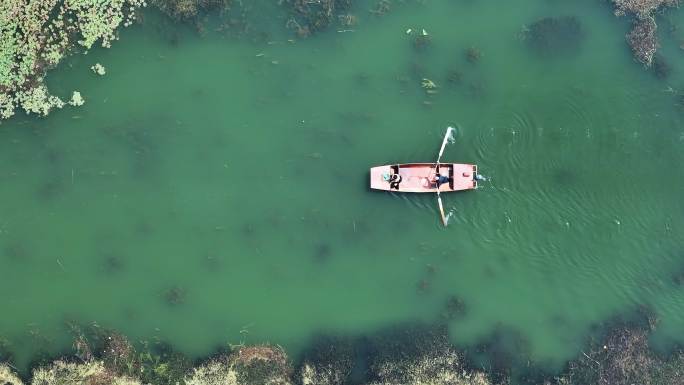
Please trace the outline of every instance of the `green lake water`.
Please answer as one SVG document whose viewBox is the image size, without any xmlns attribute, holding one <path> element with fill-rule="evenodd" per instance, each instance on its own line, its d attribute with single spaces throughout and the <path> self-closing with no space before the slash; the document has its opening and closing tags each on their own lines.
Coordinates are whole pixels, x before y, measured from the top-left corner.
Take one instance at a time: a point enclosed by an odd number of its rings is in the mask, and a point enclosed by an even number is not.
<svg viewBox="0 0 684 385">
<path fill-rule="evenodd" d="M 684 110 L 674 92 L 684 85 L 684 55 L 678 47 L 684 36 L 682 11 L 672 10 L 658 18 L 662 54 L 672 68 L 669 77 L 660 79 L 634 61 L 623 37 L 630 27 L 629 18 L 616 19 L 608 2 L 531 0 L 514 2 L 430 0 L 424 4 L 398 4 L 383 18 L 367 13 L 372 4 L 359 2 L 352 11 L 360 21 L 350 32 L 328 31 L 300 41 L 284 28 L 287 15 L 271 1 L 253 2 L 246 17 L 254 24 L 243 37 L 209 28 L 203 35 L 147 10 L 144 23 L 124 30 L 115 46 L 71 57 L 47 77 L 51 91 L 66 98 L 74 90 L 82 91 L 86 105 L 56 112 L 47 118 L 19 116 L 0 125 L 0 335 L 22 366 L 39 351 L 55 354 L 71 347 L 68 321 L 114 328 L 136 339 L 160 338 L 196 358 L 226 344 L 278 342 L 296 356 L 317 333 L 364 335 L 398 324 L 442 322 L 447 300 L 454 295 L 465 303 L 465 315 L 449 321 L 450 338 L 460 346 L 472 346 L 498 330 L 515 330 L 526 340 L 533 361 L 556 368 L 579 352 L 591 327 L 646 304 L 661 320 L 654 338 L 661 346 L 684 341 L 684 288 L 677 283 L 684 272 Z M 382 163 L 434 161 L 446 127 L 457 126 L 455 142 L 446 148 L 443 161 L 476 163 L 486 179 L 478 190 L 442 196 L 451 217 L 448 228 L 440 226 L 435 197 L 371 192 L 368 187 L 368 168 Z M 558 45 L 544 55 L 522 38 L 523 27 L 547 16 L 575 16 L 582 26 L 580 44 Z M 427 31 L 433 40 L 425 50 L 415 50 L 408 28 Z M 438 93 L 428 96 L 420 86 L 422 77 L 437 83 Z M 105 65 L 108 75 L 98 78 L 88 67 L 98 62 Z M 474 64 L 467 59 L 466 49 L 476 47 L 482 55 Z M 169 292 L 178 294 L 180 304 L 168 304 Z M 448 79 L 454 70 L 462 75 L 459 83 Z"/>
</svg>

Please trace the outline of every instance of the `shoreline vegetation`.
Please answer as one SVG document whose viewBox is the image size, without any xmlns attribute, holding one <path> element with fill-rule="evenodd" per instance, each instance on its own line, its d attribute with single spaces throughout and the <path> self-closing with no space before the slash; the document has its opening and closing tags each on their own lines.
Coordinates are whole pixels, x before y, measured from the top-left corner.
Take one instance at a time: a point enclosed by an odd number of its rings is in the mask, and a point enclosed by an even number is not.
<svg viewBox="0 0 684 385">
<path fill-rule="evenodd" d="M 0 360 L 0 384 L 5 385 L 233 385 L 341 385 L 348 384 L 371 385 L 493 385 L 521 384 L 540 385 L 684 385 L 684 352 L 677 349 L 664 358 L 649 346 L 649 335 L 655 326 L 655 318 L 650 316 L 641 322 L 616 321 L 607 326 L 602 335 L 588 340 L 583 349 L 557 373 L 550 373 L 539 367 L 520 347 L 512 348 L 504 343 L 487 342 L 471 350 L 459 350 L 450 343 L 446 326 L 412 325 L 358 338 L 318 336 L 295 364 L 281 346 L 266 344 L 247 346 L 241 345 L 223 349 L 208 358 L 194 362 L 167 344 L 143 342 L 133 345 L 124 335 L 92 326 L 86 334 L 76 327 L 72 354 L 51 361 L 44 359 L 35 363 L 29 375 L 21 376 L 9 360 Z M 517 334 L 499 339 L 521 339 L 524 346 L 524 339 Z M 485 355 L 485 360 L 472 361 L 476 355 Z"/>
<path fill-rule="evenodd" d="M 119 28 L 142 22 L 139 9 L 148 6 L 147 0 L 106 0 L 95 2 L 80 0 L 7 0 L 0 3 L 0 122 L 13 116 L 17 109 L 23 109 L 25 113 L 45 116 L 55 109 L 61 109 L 67 104 L 74 106 L 83 105 L 86 100 L 78 90 L 74 90 L 70 101 L 65 101 L 48 90 L 44 81 L 47 72 L 57 66 L 65 56 L 75 53 L 85 53 L 97 44 L 108 49 L 118 37 Z M 354 0 L 278 0 L 289 16 L 285 26 L 301 39 L 328 29 L 333 25 L 344 29 L 353 28 L 358 22 L 357 16 L 351 13 Z M 628 16 L 634 19 L 633 29 L 626 35 L 626 39 L 633 52 L 635 59 L 646 67 L 651 67 L 658 47 L 655 13 L 679 5 L 679 0 L 611 0 L 617 16 Z M 222 14 L 230 11 L 233 6 L 241 6 L 241 2 L 232 0 L 149 0 L 149 5 L 159 9 L 176 21 L 194 22 L 202 30 L 199 16 L 208 12 L 219 10 Z M 370 2 L 369 13 L 379 17 L 385 14 L 404 1 L 396 0 L 375 0 Z M 104 71 L 95 72 L 103 76 Z M 98 68 L 105 68 L 97 62 Z"/>
</svg>

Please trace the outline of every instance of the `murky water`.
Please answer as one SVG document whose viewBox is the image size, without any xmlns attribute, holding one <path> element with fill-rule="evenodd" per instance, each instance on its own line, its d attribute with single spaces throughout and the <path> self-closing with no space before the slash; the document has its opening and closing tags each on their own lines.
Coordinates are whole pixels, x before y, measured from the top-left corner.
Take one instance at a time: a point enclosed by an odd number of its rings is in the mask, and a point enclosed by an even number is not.
<svg viewBox="0 0 684 385">
<path fill-rule="evenodd" d="M 629 20 L 615 18 L 608 4 L 591 0 L 568 2 L 537 0 L 518 2 L 432 0 L 424 5 L 402 4 L 380 19 L 369 14 L 367 2 L 356 5 L 359 23 L 352 32 L 329 32 L 291 43 L 280 8 L 257 1 L 249 17 L 256 23 L 253 32 L 241 38 L 209 28 L 203 36 L 148 11 L 144 25 L 127 29 L 113 48 L 73 57 L 48 77 L 52 89 L 63 96 L 80 89 L 87 102 L 82 108 L 60 111 L 46 119 L 20 117 L 0 125 L 0 299 L 0 334 L 21 363 L 40 351 L 56 352 L 70 346 L 67 321 L 113 327 L 136 338 L 158 337 L 193 355 L 209 354 L 219 345 L 269 341 L 298 352 L 314 333 L 367 333 L 399 323 L 448 321 L 455 343 L 474 344 L 498 328 L 520 332 L 534 360 L 556 366 L 579 351 L 589 327 L 643 303 L 653 308 L 661 321 L 656 337 L 662 342 L 684 341 L 684 291 L 679 284 L 684 273 L 683 113 L 674 91 L 684 83 L 684 61 L 679 50 L 681 11 L 671 11 L 658 19 L 663 52 L 673 71 L 663 80 L 634 63 L 624 40 Z M 479 190 L 442 196 L 452 219 L 448 229 L 441 228 L 434 196 L 402 196 L 368 191 L 368 167 L 393 162 L 434 161 L 447 125 L 457 126 L 456 143 L 447 147 L 443 161 L 474 162 L 488 179 Z M 559 36 L 547 51 L 523 39 L 525 27 L 544 17 L 576 16 L 582 37 Z M 407 29 L 428 31 L 432 39 L 427 48 L 416 50 Z M 98 79 L 88 68 L 98 61 L 107 67 L 107 76 Z M 431 96 L 420 87 L 424 77 L 440 87 Z M 453 312 L 454 297 L 465 304 L 464 315 Z"/>
</svg>

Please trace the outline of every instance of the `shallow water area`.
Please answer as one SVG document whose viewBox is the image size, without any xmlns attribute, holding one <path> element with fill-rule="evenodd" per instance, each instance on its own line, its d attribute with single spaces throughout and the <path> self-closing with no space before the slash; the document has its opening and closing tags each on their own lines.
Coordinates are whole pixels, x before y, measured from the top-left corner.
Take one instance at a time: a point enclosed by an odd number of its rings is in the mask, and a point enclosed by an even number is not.
<svg viewBox="0 0 684 385">
<path fill-rule="evenodd" d="M 67 322 L 92 323 L 118 330 L 137 339 L 159 338 L 194 356 L 209 354 L 220 345 L 270 341 L 298 354 L 317 333 L 361 335 L 399 324 L 448 322 L 453 341 L 467 347 L 487 339 L 496 331 L 520 336 L 522 349 L 536 362 L 556 368 L 578 352 L 590 327 L 644 304 L 661 319 L 655 337 L 663 346 L 684 341 L 684 261 L 683 107 L 676 91 L 684 82 L 684 61 L 678 45 L 682 12 L 672 9 L 658 19 L 662 51 L 672 70 L 664 80 L 635 64 L 623 39 L 630 22 L 615 17 L 608 4 L 589 0 L 570 2 L 531 0 L 516 2 L 434 1 L 396 5 L 385 17 L 371 16 L 368 3 L 359 2 L 352 11 L 360 21 L 351 31 L 330 30 L 306 39 L 291 39 L 282 9 L 257 1 L 249 17 L 256 29 L 242 37 L 209 29 L 202 34 L 147 10 L 144 23 L 124 30 L 114 47 L 74 56 L 49 75 L 50 89 L 62 96 L 80 89 L 87 103 L 79 109 L 66 108 L 46 118 L 20 116 L 0 125 L 0 307 L 0 338 L 22 366 L 38 353 L 55 354 L 71 345 Z M 451 219 L 448 228 L 441 228 L 434 196 L 390 194 L 368 191 L 368 168 L 382 163 L 435 161 L 446 126 L 456 126 L 455 143 L 447 147 L 442 161 L 476 163 L 486 179 L 478 190 L 442 196 Z M 540 18 L 573 16 L 581 28 L 577 36 L 555 36 L 551 50 L 530 43 L 525 31 Z M 411 31 L 425 30 L 431 38 L 428 46 L 416 48 Z M 96 62 L 106 65 L 107 75 L 99 78 L 88 69 Z M 424 78 L 438 85 L 433 95 L 420 86 Z M 464 304 L 463 314 L 449 311 L 456 297 Z"/>
</svg>

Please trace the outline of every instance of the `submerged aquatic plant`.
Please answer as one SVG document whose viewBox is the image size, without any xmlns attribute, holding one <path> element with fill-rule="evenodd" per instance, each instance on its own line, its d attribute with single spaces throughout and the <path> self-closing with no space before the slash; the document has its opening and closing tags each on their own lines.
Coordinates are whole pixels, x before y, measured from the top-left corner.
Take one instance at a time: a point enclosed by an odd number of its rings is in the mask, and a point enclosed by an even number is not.
<svg viewBox="0 0 684 385">
<path fill-rule="evenodd" d="M 633 29 L 625 36 L 636 60 L 648 67 L 652 66 L 651 65 L 655 54 L 659 46 L 657 40 L 656 32 L 657 26 L 654 17 L 650 16 L 636 18 Z"/>
<path fill-rule="evenodd" d="M 329 259 L 332 254 L 332 249 L 330 245 L 331 244 L 323 243 L 316 246 L 314 254 L 314 259 L 318 262 L 325 262 Z"/>
<path fill-rule="evenodd" d="M 467 61 L 471 63 L 478 63 L 482 55 L 481 51 L 477 48 L 475 47 L 469 47 L 466 51 L 466 57 Z"/>
<path fill-rule="evenodd" d="M 652 65 L 653 71 L 657 78 L 662 79 L 666 79 L 670 74 L 672 70 L 671 66 L 668 63 L 662 55 L 658 54 L 653 57 Z"/>
<path fill-rule="evenodd" d="M 182 287 L 178 286 L 174 286 L 164 291 L 164 298 L 167 304 L 173 306 L 177 306 L 185 303 L 186 297 L 186 290 Z"/>
<path fill-rule="evenodd" d="M 371 13 L 377 16 L 383 16 L 388 13 L 391 9 L 392 4 L 391 0 L 378 0 L 374 7 L 370 10 Z"/>
<path fill-rule="evenodd" d="M 290 9 L 292 16 L 285 25 L 289 28 L 295 30 L 298 36 L 305 37 L 311 34 L 325 30 L 337 20 L 344 26 L 348 26 L 356 23 L 356 18 L 350 15 L 348 12 L 352 5 L 352 0 L 318 0 L 314 1 L 306 0 L 282 0 L 278 2 L 284 5 Z"/>
<path fill-rule="evenodd" d="M 451 69 L 447 71 L 447 74 L 446 78 L 448 82 L 454 85 L 458 85 L 458 84 L 462 83 L 463 77 L 463 73 L 460 71 L 456 69 Z"/>
<path fill-rule="evenodd" d="M 527 26 L 523 27 L 522 37 L 529 47 L 539 54 L 546 56 L 557 55 L 560 53 L 576 53 L 579 49 L 584 37 L 580 21 L 575 16 L 564 16 L 560 17 L 546 17 L 534 22 Z"/>
<path fill-rule="evenodd" d="M 420 28 L 415 30 L 411 29 L 407 31 L 408 34 L 413 36 L 413 46 L 415 50 L 419 51 L 423 51 L 429 47 L 432 41 L 431 35 L 423 28 Z"/>
<path fill-rule="evenodd" d="M 466 313 L 466 306 L 463 300 L 459 297 L 451 295 L 446 301 L 442 315 L 446 320 L 452 320 L 457 319 L 463 317 Z"/>
</svg>

